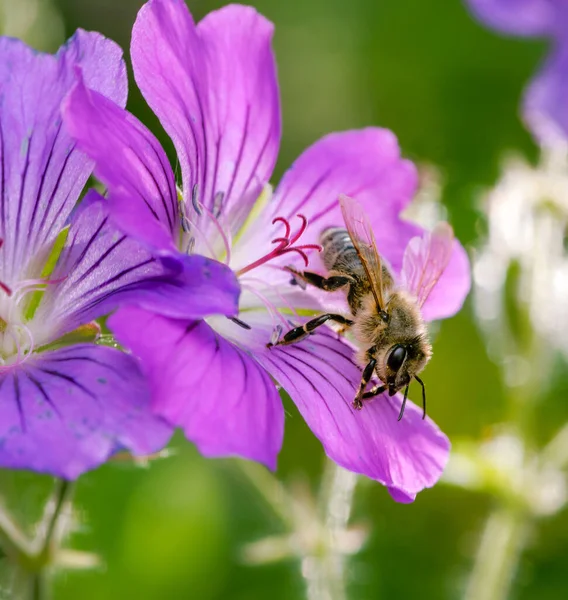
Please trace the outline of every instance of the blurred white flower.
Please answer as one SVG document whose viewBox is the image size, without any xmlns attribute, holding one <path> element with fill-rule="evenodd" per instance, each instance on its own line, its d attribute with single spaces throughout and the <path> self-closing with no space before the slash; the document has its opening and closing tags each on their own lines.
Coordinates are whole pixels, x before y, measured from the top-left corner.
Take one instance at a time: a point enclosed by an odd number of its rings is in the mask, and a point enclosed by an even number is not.
<svg viewBox="0 0 568 600">
<path fill-rule="evenodd" d="M 564 464 L 554 459 L 546 452 L 539 453 L 529 450 L 521 438 L 508 429 L 504 429 L 492 438 L 479 444 L 457 442 L 444 475 L 445 482 L 475 491 L 490 492 L 515 509 L 522 509 L 532 516 L 545 516 L 554 514 L 562 509 L 566 504 L 568 491 L 565 473 L 563 471 Z"/>
<path fill-rule="evenodd" d="M 556 150 L 551 154 L 544 153 L 540 163 L 534 167 L 521 158 L 510 158 L 505 163 L 501 179 L 485 198 L 488 224 L 488 234 L 486 242 L 474 260 L 475 307 L 480 322 L 491 332 L 499 331 L 495 326 L 495 320 L 502 322 L 505 309 L 504 286 L 511 265 L 516 264 L 520 268 L 516 300 L 527 309 L 531 325 L 547 344 L 568 356 L 568 254 L 566 246 L 566 233 L 568 229 L 568 157 L 564 148 Z"/>
</svg>

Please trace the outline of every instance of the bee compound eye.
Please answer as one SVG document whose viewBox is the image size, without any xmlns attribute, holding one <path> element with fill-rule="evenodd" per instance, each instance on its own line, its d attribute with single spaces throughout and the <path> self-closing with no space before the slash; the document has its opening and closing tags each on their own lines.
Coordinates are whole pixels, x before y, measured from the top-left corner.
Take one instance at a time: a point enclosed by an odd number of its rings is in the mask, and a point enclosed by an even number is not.
<svg viewBox="0 0 568 600">
<path fill-rule="evenodd" d="M 387 360 L 387 365 L 392 371 L 397 372 L 402 365 L 406 357 L 407 352 L 405 347 L 401 345 L 396 345 L 391 352 Z"/>
</svg>

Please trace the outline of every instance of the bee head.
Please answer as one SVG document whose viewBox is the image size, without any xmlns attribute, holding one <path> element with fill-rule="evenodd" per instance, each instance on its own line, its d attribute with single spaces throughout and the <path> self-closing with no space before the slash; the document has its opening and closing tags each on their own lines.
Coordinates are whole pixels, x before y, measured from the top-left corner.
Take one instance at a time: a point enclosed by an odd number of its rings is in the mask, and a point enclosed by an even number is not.
<svg viewBox="0 0 568 600">
<path fill-rule="evenodd" d="M 423 370 L 430 357 L 429 345 L 425 344 L 424 340 L 412 340 L 407 343 L 399 343 L 392 346 L 387 353 L 386 357 L 385 372 L 385 383 L 387 387 L 389 395 L 392 396 L 398 391 L 407 386 L 414 377 Z"/>
</svg>

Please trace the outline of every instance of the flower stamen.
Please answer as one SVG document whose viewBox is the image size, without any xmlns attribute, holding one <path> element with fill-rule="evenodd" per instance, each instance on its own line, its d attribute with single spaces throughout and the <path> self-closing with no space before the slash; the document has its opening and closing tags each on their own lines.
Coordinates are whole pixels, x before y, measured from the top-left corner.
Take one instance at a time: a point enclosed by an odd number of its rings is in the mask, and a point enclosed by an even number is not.
<svg viewBox="0 0 568 600">
<path fill-rule="evenodd" d="M 27 294 L 37 291 L 45 291 L 47 286 L 62 283 L 67 277 L 61 277 L 56 279 L 32 279 L 21 281 L 14 289 L 14 302 L 17 306 Z"/>
<path fill-rule="evenodd" d="M 191 222 L 186 216 L 184 203 L 180 201 L 180 212 L 182 228 L 185 233 L 190 234 L 192 229 L 202 238 L 210 253 L 212 258 L 217 258 L 213 248 L 209 242 L 208 236 L 204 234 L 203 230 L 198 227 L 197 221 L 201 222 L 201 216 L 213 223 L 221 238 L 224 248 L 224 263 L 229 265 L 231 257 L 231 242 L 230 235 L 221 224 L 220 220 L 224 196 L 224 192 L 216 192 L 214 199 L 213 213 L 203 204 L 199 201 L 199 189 L 197 184 L 192 188 L 191 201 L 194 210 L 198 218 L 195 222 Z M 191 235 L 186 247 L 186 254 L 192 253 L 195 243 L 195 235 Z"/>
<path fill-rule="evenodd" d="M 0 289 L 5 292 L 8 296 L 12 296 L 12 291 L 10 287 L 6 284 L 4 282 L 0 281 Z M 1 248 L 4 242 L 4 241 L 1 237 L 0 240 L 0 248 Z"/>
<path fill-rule="evenodd" d="M 243 290 L 247 290 L 258 298 L 264 305 L 271 316 L 275 325 L 278 321 L 278 320 L 282 321 L 285 326 L 288 324 L 286 320 L 275 305 L 265 296 L 253 286 L 246 284 L 242 284 L 241 286 Z"/>
<path fill-rule="evenodd" d="M 264 280 L 260 278 L 252 277 L 249 275 L 241 281 L 242 287 L 247 286 L 249 282 L 256 284 L 260 284 L 264 286 L 264 287 L 268 286 L 274 294 L 275 293 L 282 303 L 283 307 L 287 309 L 299 319 L 300 316 L 295 307 L 288 301 L 284 295 L 280 293 L 277 285 L 268 284 Z M 276 310 L 280 310 L 273 304 Z"/>
<path fill-rule="evenodd" d="M 316 250 L 321 253 L 322 247 L 317 244 L 306 244 L 294 246 L 306 230 L 308 223 L 308 219 L 302 214 L 296 215 L 302 222 L 297 232 L 291 236 L 291 227 L 289 222 L 286 218 L 279 216 L 274 218 L 272 222 L 273 225 L 279 222 L 283 224 L 285 228 L 284 236 L 275 238 L 270 242 L 273 244 L 278 244 L 278 246 L 266 255 L 250 264 L 237 272 L 238 277 L 266 263 L 275 258 L 290 252 L 294 252 L 300 255 L 304 261 L 307 268 L 309 261 L 306 250 Z"/>
</svg>

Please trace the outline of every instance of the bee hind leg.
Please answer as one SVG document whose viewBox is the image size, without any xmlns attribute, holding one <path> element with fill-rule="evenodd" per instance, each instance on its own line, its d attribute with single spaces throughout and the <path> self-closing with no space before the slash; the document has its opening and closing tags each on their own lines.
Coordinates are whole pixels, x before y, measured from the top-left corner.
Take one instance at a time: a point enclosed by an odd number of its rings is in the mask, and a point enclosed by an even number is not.
<svg viewBox="0 0 568 600">
<path fill-rule="evenodd" d="M 292 283 L 297 284 L 305 290 L 306 284 L 310 284 L 319 289 L 330 292 L 338 290 L 348 284 L 354 282 L 351 278 L 344 276 L 338 276 L 324 277 L 321 275 L 308 271 L 301 272 L 291 267 L 287 267 L 284 269 L 293 275 Z"/>
<path fill-rule="evenodd" d="M 324 324 L 329 320 L 332 320 L 345 326 L 352 325 L 353 322 L 338 314 L 326 313 L 315 318 L 298 327 L 293 328 L 288 332 L 275 344 L 267 344 L 268 348 L 274 345 L 288 345 L 300 341 L 306 337 L 317 328 Z"/>
</svg>

